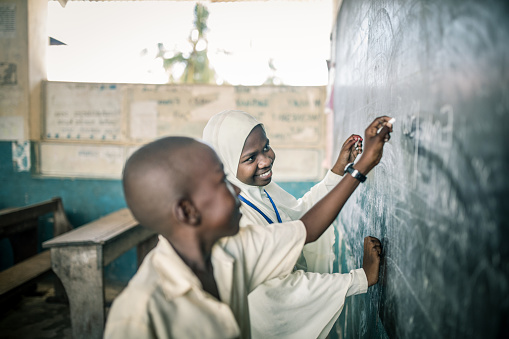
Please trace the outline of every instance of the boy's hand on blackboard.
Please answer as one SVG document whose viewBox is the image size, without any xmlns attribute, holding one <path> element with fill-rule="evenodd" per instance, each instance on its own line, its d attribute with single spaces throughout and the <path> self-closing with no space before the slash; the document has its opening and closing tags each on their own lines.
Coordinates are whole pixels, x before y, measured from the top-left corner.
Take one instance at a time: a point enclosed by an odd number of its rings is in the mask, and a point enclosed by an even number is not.
<svg viewBox="0 0 509 339">
<path fill-rule="evenodd" d="M 379 163 L 382 157 L 384 144 L 390 139 L 390 132 L 392 132 L 392 124 L 388 121 L 392 118 L 384 115 L 375 119 L 365 130 L 364 147 L 364 151 L 361 157 L 355 167 L 358 171 L 365 175 L 374 167 Z"/>
<path fill-rule="evenodd" d="M 357 156 L 362 153 L 362 142 L 363 140 L 361 136 L 354 134 L 352 134 L 343 144 L 338 157 L 335 164 L 331 170 L 336 174 L 343 175 L 346 165 L 352 162 L 354 162 Z"/>
<path fill-rule="evenodd" d="M 362 268 L 364 269 L 368 282 L 368 286 L 372 286 L 378 282 L 381 253 L 382 253 L 381 243 L 378 238 L 373 237 L 369 236 L 364 238 L 364 248 L 363 263 Z"/>
</svg>

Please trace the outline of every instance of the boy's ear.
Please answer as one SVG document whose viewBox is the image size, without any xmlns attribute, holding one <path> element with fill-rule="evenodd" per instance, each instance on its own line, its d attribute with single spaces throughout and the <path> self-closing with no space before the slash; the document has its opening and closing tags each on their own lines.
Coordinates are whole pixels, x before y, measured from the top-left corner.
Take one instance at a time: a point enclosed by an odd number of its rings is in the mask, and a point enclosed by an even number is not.
<svg viewBox="0 0 509 339">
<path fill-rule="evenodd" d="M 199 225 L 201 221 L 201 217 L 199 212 L 191 201 L 187 199 L 182 199 L 177 203 L 176 208 L 175 215 L 178 220 L 183 223 L 195 226 Z"/>
</svg>

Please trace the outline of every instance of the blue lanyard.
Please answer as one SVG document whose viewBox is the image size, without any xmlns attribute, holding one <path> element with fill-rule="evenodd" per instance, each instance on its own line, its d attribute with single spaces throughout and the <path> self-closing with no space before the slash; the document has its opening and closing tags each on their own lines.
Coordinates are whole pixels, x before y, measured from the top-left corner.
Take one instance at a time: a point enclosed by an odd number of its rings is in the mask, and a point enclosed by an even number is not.
<svg viewBox="0 0 509 339">
<path fill-rule="evenodd" d="M 239 199 L 251 207 L 263 216 L 270 225 L 274 222 L 256 206 L 241 195 L 239 193 Z M 267 195 L 273 207 L 277 217 L 278 222 L 281 223 L 282 221 L 276 206 L 269 194 L 268 194 L 265 189 L 264 191 Z"/>
</svg>

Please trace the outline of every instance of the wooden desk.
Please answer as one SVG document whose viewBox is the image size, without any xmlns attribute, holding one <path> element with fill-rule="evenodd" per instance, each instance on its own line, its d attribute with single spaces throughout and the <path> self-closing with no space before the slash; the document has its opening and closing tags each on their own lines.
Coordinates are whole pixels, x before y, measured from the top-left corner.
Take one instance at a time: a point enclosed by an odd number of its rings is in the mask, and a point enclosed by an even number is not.
<svg viewBox="0 0 509 339">
<path fill-rule="evenodd" d="M 0 303 L 6 302 L 28 288 L 34 287 L 36 280 L 43 275 L 51 271 L 50 255 L 48 251 L 37 254 L 39 218 L 51 213 L 53 214 L 53 232 L 54 236 L 61 234 L 73 228 L 67 218 L 62 203 L 61 198 L 56 197 L 52 199 L 31 205 L 20 207 L 13 207 L 0 210 L 0 238 L 8 238 L 11 245 L 14 262 L 14 266 L 0 272 Z M 58 285 L 55 285 L 55 294 L 63 293 Z"/>
<path fill-rule="evenodd" d="M 66 291 L 69 301 L 72 330 L 74 339 L 85 339 L 102 338 L 105 324 L 104 267 L 132 247 L 137 246 L 139 264 L 146 253 L 156 245 L 157 235 L 152 231 L 139 225 L 128 209 L 122 209 L 67 233 L 43 243 L 43 248 L 50 248 L 52 269 L 60 279 Z"/>
</svg>

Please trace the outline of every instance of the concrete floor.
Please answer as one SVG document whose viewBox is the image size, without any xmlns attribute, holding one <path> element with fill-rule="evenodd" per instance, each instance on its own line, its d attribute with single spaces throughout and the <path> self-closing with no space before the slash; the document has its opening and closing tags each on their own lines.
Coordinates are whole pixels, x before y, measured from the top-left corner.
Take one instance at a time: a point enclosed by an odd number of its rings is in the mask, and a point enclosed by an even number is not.
<svg viewBox="0 0 509 339">
<path fill-rule="evenodd" d="M 52 281 L 57 277 L 51 274 L 43 278 L 38 282 L 36 291 L 22 296 L 14 302 L 8 305 L 1 305 L 0 314 L 0 338 L 3 339 L 49 339 L 72 339 L 72 334 L 68 304 L 62 303 L 48 302 L 55 295 Z M 107 283 L 105 288 L 106 308 L 107 313 L 112 301 L 120 292 L 124 286 L 119 284 Z"/>
</svg>

